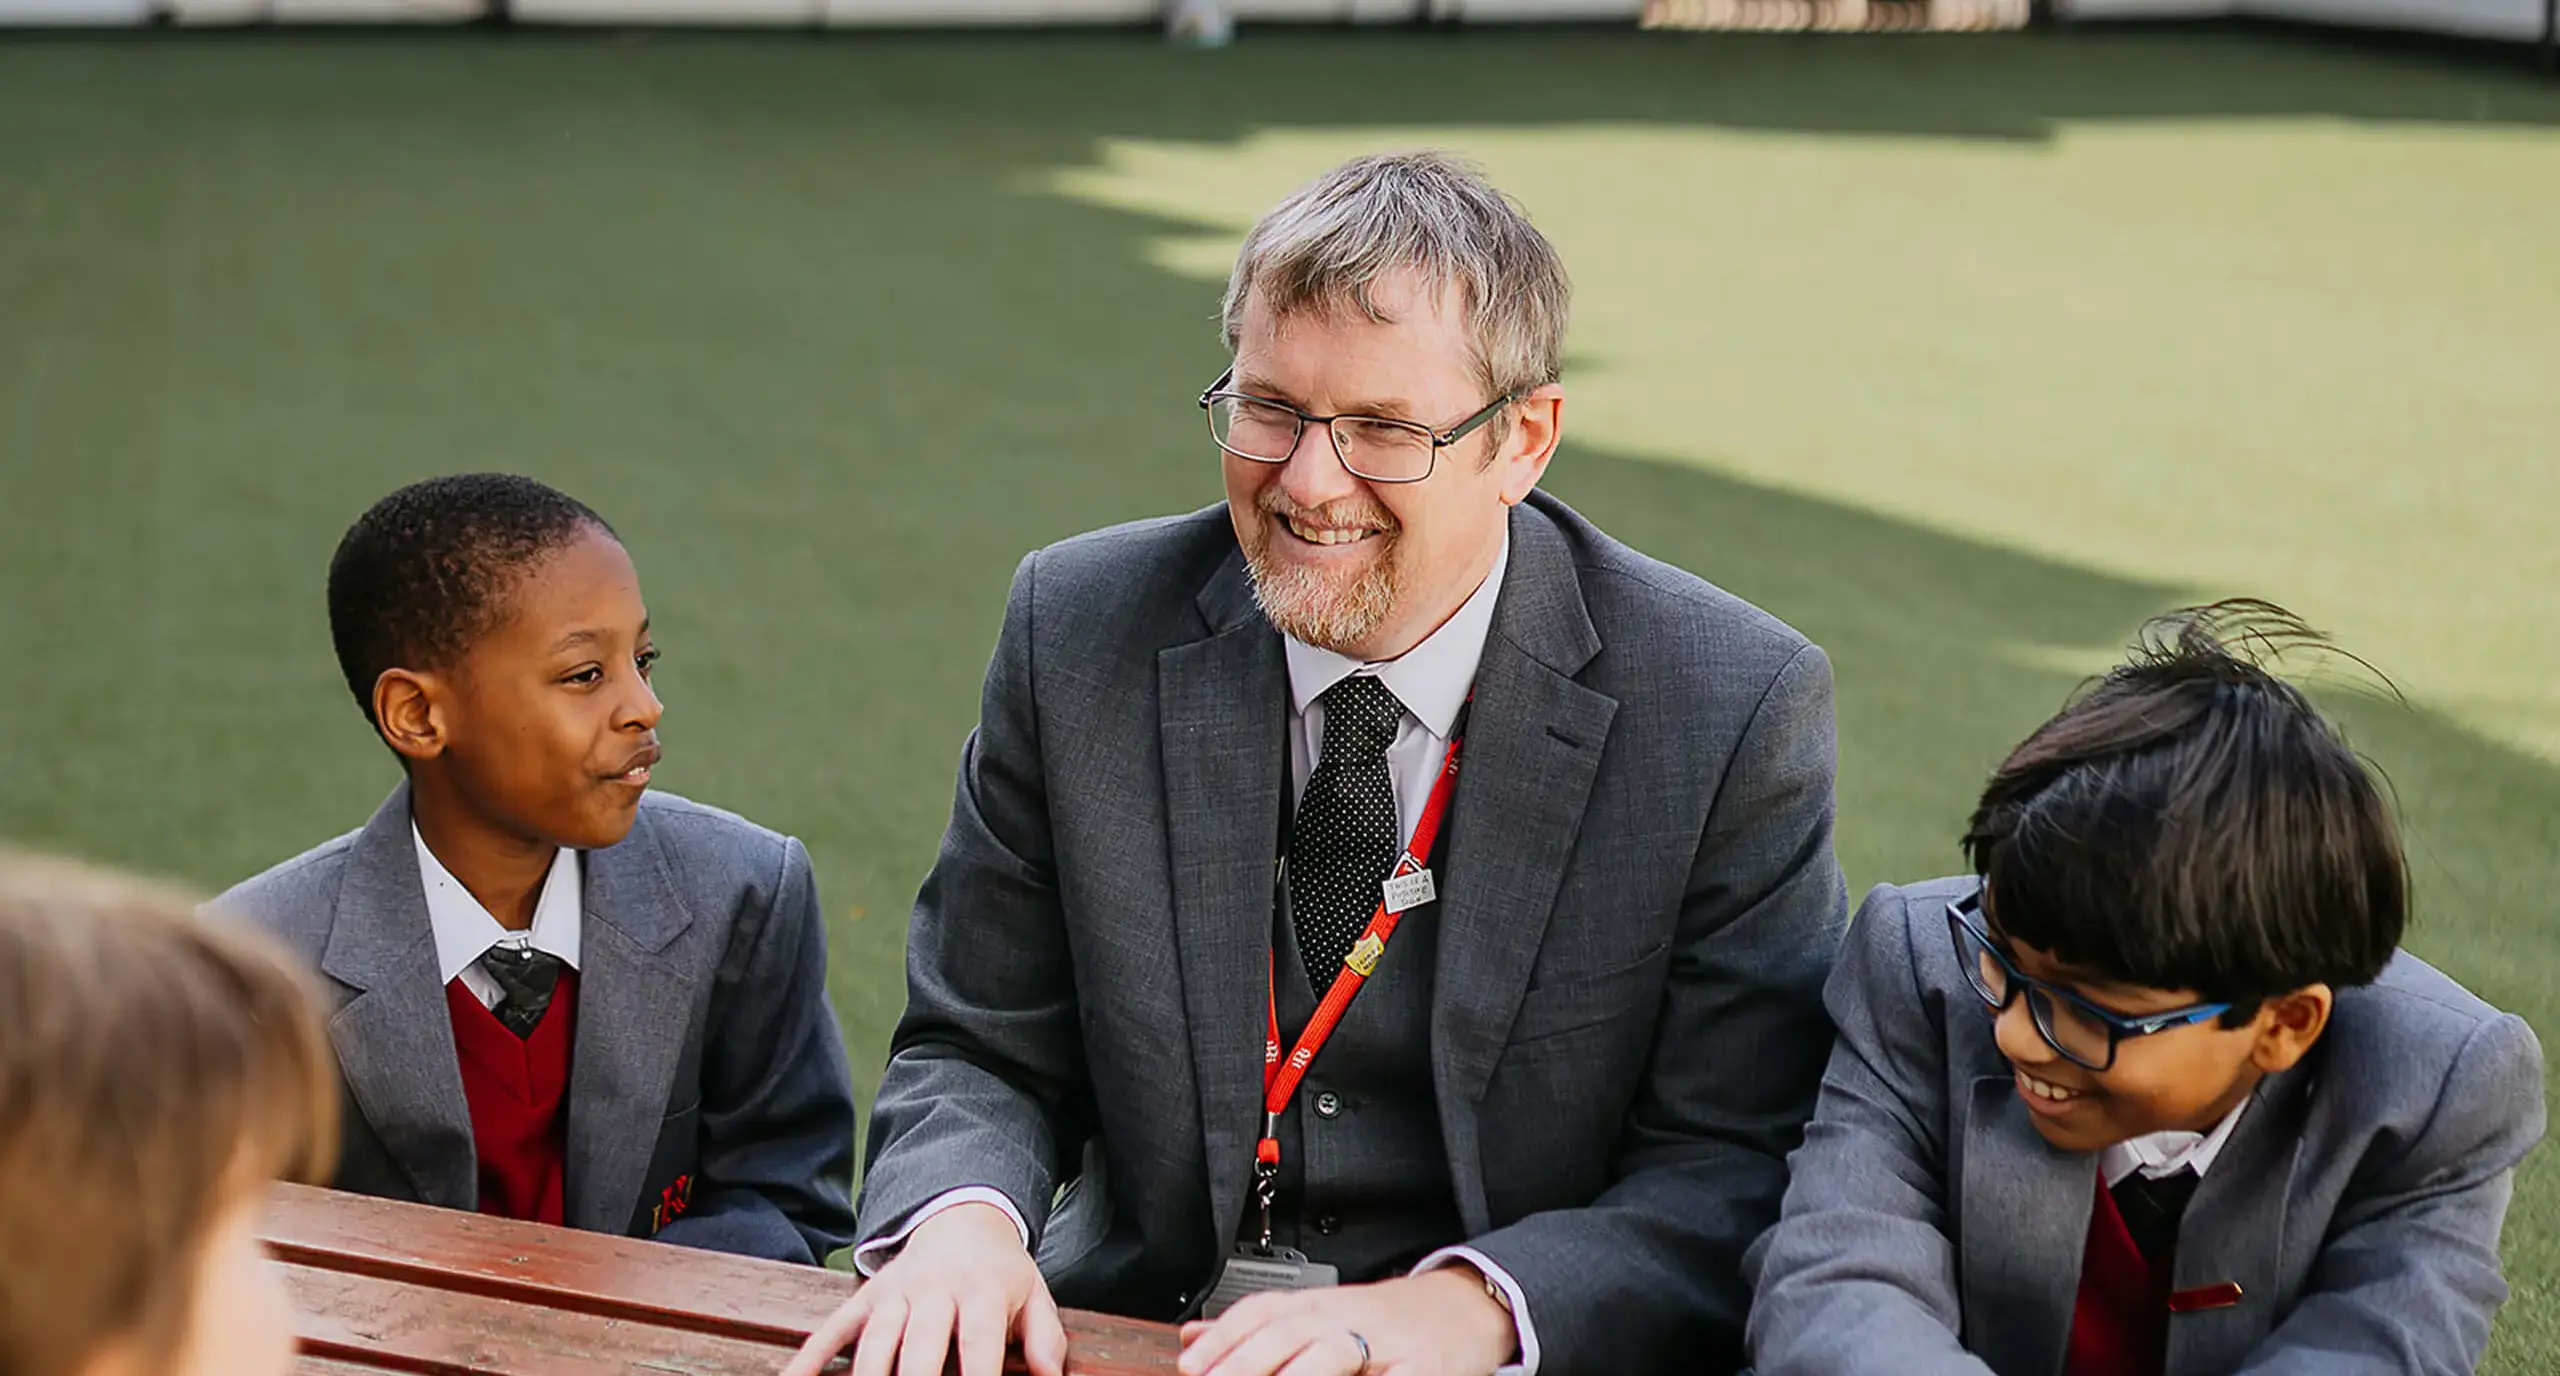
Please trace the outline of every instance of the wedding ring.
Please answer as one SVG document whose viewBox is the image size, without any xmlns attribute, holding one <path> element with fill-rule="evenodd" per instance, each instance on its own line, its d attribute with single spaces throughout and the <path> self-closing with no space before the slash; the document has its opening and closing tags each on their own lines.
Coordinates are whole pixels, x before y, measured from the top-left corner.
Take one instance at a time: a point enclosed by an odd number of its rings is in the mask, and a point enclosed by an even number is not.
<svg viewBox="0 0 2560 1376">
<path fill-rule="evenodd" d="M 1359 1361 L 1353 1376 L 1367 1376 L 1371 1366 L 1371 1351 L 1369 1343 L 1360 1333 L 1354 1331 L 1347 1334 L 1357 1346 L 1359 1353 Z"/>
</svg>

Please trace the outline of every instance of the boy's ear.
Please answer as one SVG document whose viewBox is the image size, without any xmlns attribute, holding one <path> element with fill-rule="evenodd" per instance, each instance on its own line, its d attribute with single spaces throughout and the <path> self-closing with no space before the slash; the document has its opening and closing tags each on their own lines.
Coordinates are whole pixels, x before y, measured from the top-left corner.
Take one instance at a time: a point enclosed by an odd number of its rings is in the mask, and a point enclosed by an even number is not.
<svg viewBox="0 0 2560 1376">
<path fill-rule="evenodd" d="M 377 726 L 387 744 L 407 760 L 424 760 L 440 756 L 449 744 L 440 682 L 435 675 L 397 668 L 384 671 L 375 682 L 372 699 Z"/>
<path fill-rule="evenodd" d="M 2291 1068 L 2314 1046 L 2325 1029 L 2334 1005 L 2334 992 L 2326 983 L 2310 985 L 2265 1001 L 2260 1010 L 2258 1039 L 2251 1055 L 2260 1071 L 2271 1074 Z"/>
</svg>

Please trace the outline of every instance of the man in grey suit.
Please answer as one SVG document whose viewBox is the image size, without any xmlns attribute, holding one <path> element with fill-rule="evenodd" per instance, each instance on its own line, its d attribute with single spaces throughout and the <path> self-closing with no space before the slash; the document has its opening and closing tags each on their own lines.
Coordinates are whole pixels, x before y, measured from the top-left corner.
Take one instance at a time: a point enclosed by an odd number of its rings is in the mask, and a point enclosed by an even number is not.
<svg viewBox="0 0 2560 1376">
<path fill-rule="evenodd" d="M 1860 1376 L 1886 1365 L 1903 1376 L 2454 1376 L 2476 1368 L 2503 1298 L 2498 1242 L 2518 1163 L 2544 1131 L 2542 1059 L 2532 1031 L 2397 947 L 2408 901 L 2397 826 L 2359 758 L 2299 693 L 2225 645 L 2301 639 L 2298 624 L 2246 602 L 2173 617 L 2123 666 L 2020 746 L 1992 779 L 1966 840 L 1980 874 L 1872 892 L 1828 993 L 1841 1036 L 1778 1223 L 1753 1249 L 1752 1349 L 1761 1376 Z"/>
<path fill-rule="evenodd" d="M 1831 849 L 1833 744 L 1828 660 L 1789 628 L 1700 580 L 1622 547 L 1536 486 L 1559 441 L 1566 279 L 1552 249 L 1503 196 L 1451 159 L 1420 153 L 1356 160 L 1291 196 L 1247 236 L 1226 299 L 1233 367 L 1200 398 L 1224 462 L 1225 506 L 1090 534 L 1034 553 L 1017 571 L 944 842 L 912 918 L 908 1003 L 877 1098 L 856 1257 L 873 1281 L 803 1350 L 799 1373 L 856 1340 L 856 1372 L 933 1372 L 955 1345 L 964 1376 L 993 1376 L 1011 1334 L 1040 1373 L 1059 1369 L 1055 1302 L 1170 1320 L 1219 1311 L 1186 1330 L 1186 1373 L 1714 1370 L 1739 1361 L 1742 1250 L 1771 1219 L 1830 1036 L 1817 999 L 1846 907 Z"/>
</svg>

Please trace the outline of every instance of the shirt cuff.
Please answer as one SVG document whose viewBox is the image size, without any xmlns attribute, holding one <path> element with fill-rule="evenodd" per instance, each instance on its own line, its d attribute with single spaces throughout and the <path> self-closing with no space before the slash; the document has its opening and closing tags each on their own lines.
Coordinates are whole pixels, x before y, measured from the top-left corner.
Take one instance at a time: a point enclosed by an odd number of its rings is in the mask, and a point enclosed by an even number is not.
<svg viewBox="0 0 2560 1376">
<path fill-rule="evenodd" d="M 1516 1329 L 1519 1361 L 1497 1369 L 1495 1376 L 1536 1376 L 1541 1360 L 1540 1348 L 1526 1298 L 1517 1282 L 1508 1272 L 1473 1247 L 1455 1246 L 1444 1248 L 1425 1257 L 1412 1271 L 1415 1275 L 1461 1263 L 1477 1271 L 1500 1290 L 1506 1299 Z"/>
<path fill-rule="evenodd" d="M 905 1224 L 893 1234 L 862 1243 L 855 1249 L 854 1266 L 858 1274 L 868 1279 L 890 1260 L 914 1231 L 931 1218 L 955 1206 L 974 1203 L 991 1205 L 1001 1210 L 1013 1223 L 1026 1251 L 1030 1248 L 1030 1229 L 1013 1202 L 1001 1191 L 985 1187 L 968 1187 L 948 1191 L 935 1197 L 914 1212 Z"/>
</svg>

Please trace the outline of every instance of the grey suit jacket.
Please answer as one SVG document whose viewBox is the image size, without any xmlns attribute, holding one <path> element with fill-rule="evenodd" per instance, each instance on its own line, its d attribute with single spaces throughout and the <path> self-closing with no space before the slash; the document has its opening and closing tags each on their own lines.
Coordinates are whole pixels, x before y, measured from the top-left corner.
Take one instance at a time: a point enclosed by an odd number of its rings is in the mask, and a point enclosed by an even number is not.
<svg viewBox="0 0 2560 1376">
<path fill-rule="evenodd" d="M 840 1032 L 825 992 L 824 932 L 808 858 L 799 843 L 736 817 L 659 791 L 645 795 L 632 831 L 619 845 L 584 854 L 584 919 L 567 1123 L 565 1222 L 573 1227 L 788 1261 L 817 1262 L 851 1240 L 850 1187 L 855 1116 Z M 214 913 L 253 921 L 279 935 L 322 975 L 347 1109 L 338 1188 L 466 1210 L 477 1206 L 477 1156 L 411 832 L 408 788 L 404 782 L 366 825 L 240 884 L 214 901 Z"/>
<path fill-rule="evenodd" d="M 2180 1290 L 2236 1281 L 2240 1304 L 2171 1316 L 2165 1376 L 2341 1376 L 2472 1372 L 2504 1295 L 2497 1248 L 2515 1166 L 2544 1132 L 2540 1049 L 2530 1029 L 2404 952 L 2372 986 L 2339 991 L 2329 1029 L 2301 1065 L 2264 1081 L 2190 1203 L 2178 1238 L 2173 1285 Z M 1794 1158 L 1783 1220 L 1752 1251 L 1757 1290 L 1750 1337 L 1761 1376 L 1869 1372 L 1887 1364 L 1900 1376 L 2055 1376 L 2065 1355 L 2097 1168 L 2095 1155 L 2058 1152 L 2035 1132 L 1978 998 L 1963 981 L 1946 927 L 1945 904 L 1976 887 L 1971 877 L 1871 892 L 1827 995 L 1841 1034 L 1805 1144 Z"/>
<path fill-rule="evenodd" d="M 1817 991 L 1835 953 L 1846 901 L 1831 850 L 1834 744 L 1828 660 L 1786 626 L 1688 574 L 1634 554 L 1543 493 L 1511 512 L 1511 556 L 1482 661 L 1447 838 L 1430 1022 L 1435 1101 L 1465 1237 L 1521 1284 L 1551 1372 L 1695 1369 L 1740 1361 L 1741 1249 L 1771 1221 L 1829 1041 Z M 1070 1180 L 1093 1237 L 1043 1255 L 1060 1302 L 1164 1319 L 1184 1313 L 1213 1278 L 1241 1220 L 1257 1123 L 1275 844 L 1286 807 L 1286 675 L 1281 638 L 1260 615 L 1223 507 L 1089 534 L 1032 554 L 1017 572 L 940 854 L 912 915 L 906 1009 L 876 1102 L 859 1231 L 878 1238 L 942 1192 L 969 1185 L 1000 1189 L 1040 1234 Z"/>
</svg>

